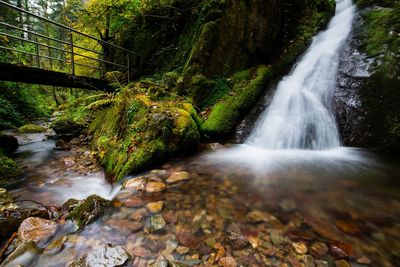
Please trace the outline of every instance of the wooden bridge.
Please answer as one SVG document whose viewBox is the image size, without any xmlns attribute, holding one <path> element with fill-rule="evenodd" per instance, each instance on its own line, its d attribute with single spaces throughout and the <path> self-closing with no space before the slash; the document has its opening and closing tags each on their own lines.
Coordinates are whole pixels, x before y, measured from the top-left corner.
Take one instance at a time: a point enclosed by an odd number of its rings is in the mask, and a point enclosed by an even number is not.
<svg viewBox="0 0 400 267">
<path fill-rule="evenodd" d="M 133 52 L 119 46 L 84 33 L 70 27 L 43 17 L 4 1 L 0 0 L 0 6 L 10 11 L 25 17 L 25 21 L 18 21 L 17 25 L 13 23 L 8 23 L 4 14 L 0 14 L 0 61 L 0 81 L 8 81 L 57 86 L 109 91 L 113 90 L 104 78 L 106 71 L 119 71 L 125 74 L 129 83 L 132 62 L 137 55 Z M 34 19 L 52 28 L 53 32 L 58 31 L 60 37 L 55 37 L 45 32 L 37 30 L 28 23 Z M 117 62 L 114 58 L 122 59 L 123 62 Z"/>
</svg>

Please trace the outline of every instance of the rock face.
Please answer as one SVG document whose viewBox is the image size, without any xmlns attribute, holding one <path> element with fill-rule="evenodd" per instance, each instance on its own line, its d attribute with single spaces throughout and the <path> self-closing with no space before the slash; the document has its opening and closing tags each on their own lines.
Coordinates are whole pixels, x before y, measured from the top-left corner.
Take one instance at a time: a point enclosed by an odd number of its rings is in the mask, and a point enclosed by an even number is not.
<svg viewBox="0 0 400 267">
<path fill-rule="evenodd" d="M 72 220 L 75 224 L 78 230 L 82 230 L 85 226 L 95 221 L 98 217 L 102 215 L 105 210 L 110 204 L 111 202 L 96 195 L 91 195 L 73 209 L 66 218 Z"/>
<path fill-rule="evenodd" d="M 14 152 L 18 149 L 18 142 L 17 138 L 8 135 L 0 134 L 0 151 L 1 151 L 7 154 L 10 154 Z"/>
<path fill-rule="evenodd" d="M 119 246 L 115 246 L 108 244 L 99 247 L 90 252 L 89 254 L 72 263 L 69 267 L 92 267 L 105 266 L 112 267 L 123 266 L 130 256 L 123 247 Z"/>
<path fill-rule="evenodd" d="M 57 230 L 57 225 L 55 222 L 35 217 L 31 217 L 24 220 L 21 224 L 18 230 L 18 238 L 23 242 L 33 241 L 37 243 L 44 242 L 53 235 L 54 235 Z"/>
</svg>

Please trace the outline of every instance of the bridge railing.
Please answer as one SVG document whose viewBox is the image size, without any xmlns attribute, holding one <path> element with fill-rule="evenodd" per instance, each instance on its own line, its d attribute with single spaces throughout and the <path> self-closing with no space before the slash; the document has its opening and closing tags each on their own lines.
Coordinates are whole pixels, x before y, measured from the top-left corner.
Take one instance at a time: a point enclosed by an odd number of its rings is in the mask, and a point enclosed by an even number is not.
<svg viewBox="0 0 400 267">
<path fill-rule="evenodd" d="M 66 38 L 63 40 L 37 31 L 25 22 L 15 25 L 2 21 L 2 17 L 0 14 L 0 26 L 1 24 L 0 36 L 6 37 L 26 44 L 30 44 L 34 46 L 34 51 L 27 51 L 20 48 L 7 46 L 0 42 L 0 49 L 6 51 L 10 51 L 28 56 L 32 58 L 36 67 L 42 68 L 43 59 L 50 61 L 63 62 L 68 69 L 71 75 L 75 76 L 77 66 L 93 70 L 102 78 L 106 71 L 115 70 L 119 70 L 126 72 L 128 81 L 130 76 L 132 56 L 137 56 L 137 54 L 131 51 L 119 46 L 84 33 L 70 27 L 41 16 L 1 0 L 0 4 L 7 8 L 34 18 L 54 26 L 65 31 Z M 100 44 L 102 50 L 99 50 L 79 44 L 77 40 L 85 39 Z M 113 61 L 110 51 L 112 51 L 120 57 L 124 55 L 125 59 L 122 63 Z M 49 51 L 57 51 L 65 56 L 62 57 L 54 57 Z M 48 49 L 48 54 L 41 53 L 41 48 Z M 76 58 L 80 59 L 84 58 L 87 62 L 81 62 Z M 55 45 L 50 45 L 50 41 L 54 43 Z M 48 42 L 39 41 L 44 39 Z M 8 29 L 12 31 L 2 31 Z"/>
</svg>

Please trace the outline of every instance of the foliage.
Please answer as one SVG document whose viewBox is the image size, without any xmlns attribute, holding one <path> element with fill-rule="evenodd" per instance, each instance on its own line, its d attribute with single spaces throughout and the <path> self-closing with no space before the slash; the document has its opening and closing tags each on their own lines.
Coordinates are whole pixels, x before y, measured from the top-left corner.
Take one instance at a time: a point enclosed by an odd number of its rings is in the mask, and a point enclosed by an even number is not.
<svg viewBox="0 0 400 267">
<path fill-rule="evenodd" d="M 42 126 L 34 124 L 28 124 L 23 126 L 18 129 L 18 133 L 40 133 L 46 131 L 46 128 Z"/>
<path fill-rule="evenodd" d="M 15 161 L 8 157 L 0 155 L 0 187 L 3 187 L 13 183 L 18 179 L 22 177 L 22 172 L 17 165 Z"/>
</svg>

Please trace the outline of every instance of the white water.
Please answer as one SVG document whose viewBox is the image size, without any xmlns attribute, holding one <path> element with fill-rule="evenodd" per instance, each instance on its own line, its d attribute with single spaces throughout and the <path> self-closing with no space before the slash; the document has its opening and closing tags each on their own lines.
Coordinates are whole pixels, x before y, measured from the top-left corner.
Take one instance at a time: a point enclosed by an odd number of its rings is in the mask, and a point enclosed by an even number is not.
<svg viewBox="0 0 400 267">
<path fill-rule="evenodd" d="M 339 51 L 344 44 L 350 32 L 355 12 L 355 8 L 350 0 L 337 0 L 336 12 L 327 29 L 316 36 L 308 50 L 293 70 L 291 74 L 285 77 L 279 84 L 271 105 L 261 116 L 246 143 L 253 146 L 269 149 L 303 149 L 322 150 L 340 147 L 340 138 L 334 117 L 331 110 L 332 97 L 336 82 L 336 76 L 338 69 Z"/>
</svg>

